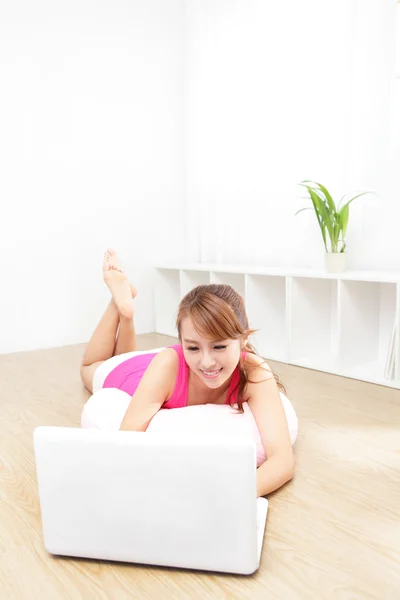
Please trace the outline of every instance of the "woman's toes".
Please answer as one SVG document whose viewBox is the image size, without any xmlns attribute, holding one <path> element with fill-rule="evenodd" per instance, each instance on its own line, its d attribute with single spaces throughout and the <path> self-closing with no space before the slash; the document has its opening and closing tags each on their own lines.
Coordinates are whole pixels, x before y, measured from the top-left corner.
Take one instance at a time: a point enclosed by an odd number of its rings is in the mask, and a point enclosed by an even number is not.
<svg viewBox="0 0 400 600">
<path fill-rule="evenodd" d="M 106 270 L 111 270 L 111 269 L 124 273 L 121 263 L 116 253 L 112 248 L 108 248 L 104 256 L 104 260 L 103 267 Z"/>
</svg>

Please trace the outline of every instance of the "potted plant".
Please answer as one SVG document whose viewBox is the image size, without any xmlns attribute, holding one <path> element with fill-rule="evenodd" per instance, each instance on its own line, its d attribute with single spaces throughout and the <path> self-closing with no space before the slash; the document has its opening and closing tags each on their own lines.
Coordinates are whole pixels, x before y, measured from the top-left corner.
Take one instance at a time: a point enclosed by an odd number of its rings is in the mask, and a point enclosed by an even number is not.
<svg viewBox="0 0 400 600">
<path fill-rule="evenodd" d="M 356 198 L 372 192 L 363 192 L 356 195 L 349 199 L 341 206 L 342 203 L 349 194 L 345 194 L 340 201 L 337 207 L 332 197 L 326 188 L 322 184 L 307 180 L 303 180 L 299 185 L 307 189 L 308 193 L 314 207 L 302 208 L 294 214 L 296 215 L 305 210 L 310 210 L 314 209 L 322 235 L 326 251 L 325 258 L 325 264 L 328 272 L 337 272 L 346 270 L 346 255 L 345 251 L 346 245 L 345 237 L 347 229 L 349 217 L 349 206 Z M 329 237 L 329 247 L 327 241 Z"/>
</svg>

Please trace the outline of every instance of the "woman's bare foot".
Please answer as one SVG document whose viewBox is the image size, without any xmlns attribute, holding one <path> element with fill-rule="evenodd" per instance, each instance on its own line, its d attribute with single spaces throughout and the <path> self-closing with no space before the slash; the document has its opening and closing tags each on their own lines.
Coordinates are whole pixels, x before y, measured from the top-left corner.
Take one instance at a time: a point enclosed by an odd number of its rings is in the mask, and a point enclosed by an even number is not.
<svg viewBox="0 0 400 600">
<path fill-rule="evenodd" d="M 115 304 L 121 316 L 132 319 L 134 310 L 133 309 L 132 299 L 135 297 L 137 292 L 135 287 L 129 283 L 128 279 L 122 268 L 119 260 L 114 250 L 109 248 L 104 255 L 103 268 L 103 274 L 104 280 L 110 290 Z"/>
</svg>

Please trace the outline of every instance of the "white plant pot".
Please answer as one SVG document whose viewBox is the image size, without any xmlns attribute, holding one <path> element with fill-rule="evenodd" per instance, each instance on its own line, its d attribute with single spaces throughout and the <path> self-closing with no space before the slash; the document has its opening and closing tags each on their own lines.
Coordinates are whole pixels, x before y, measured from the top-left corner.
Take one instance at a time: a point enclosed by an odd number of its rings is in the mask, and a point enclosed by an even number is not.
<svg viewBox="0 0 400 600">
<path fill-rule="evenodd" d="M 346 270 L 347 266 L 347 256 L 345 252 L 341 253 L 335 253 L 329 252 L 325 254 L 325 266 L 327 271 L 331 273 L 334 272 L 342 272 Z"/>
</svg>

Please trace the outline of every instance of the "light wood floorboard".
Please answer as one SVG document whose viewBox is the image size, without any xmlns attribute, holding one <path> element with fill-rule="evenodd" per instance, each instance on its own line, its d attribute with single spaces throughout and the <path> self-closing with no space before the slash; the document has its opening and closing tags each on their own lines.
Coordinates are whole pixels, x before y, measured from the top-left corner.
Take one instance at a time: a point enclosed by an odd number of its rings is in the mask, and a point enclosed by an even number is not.
<svg viewBox="0 0 400 600">
<path fill-rule="evenodd" d="M 270 496 L 270 508 L 260 570 L 250 577 L 213 574 L 190 571 L 51 557 L 43 547 L 32 438 L 33 430 L 40 425 L 79 426 L 82 408 L 89 395 L 80 383 L 79 366 L 85 345 L 0 356 L 0 599 L 118 599 L 207 599 L 356 600 L 400 600 L 400 391 L 280 363 L 270 363 L 285 385 L 299 417 L 300 433 L 296 446 L 296 476 L 287 486 Z M 175 339 L 154 335 L 138 336 L 139 348 L 146 349 L 175 343 Z"/>
</svg>

